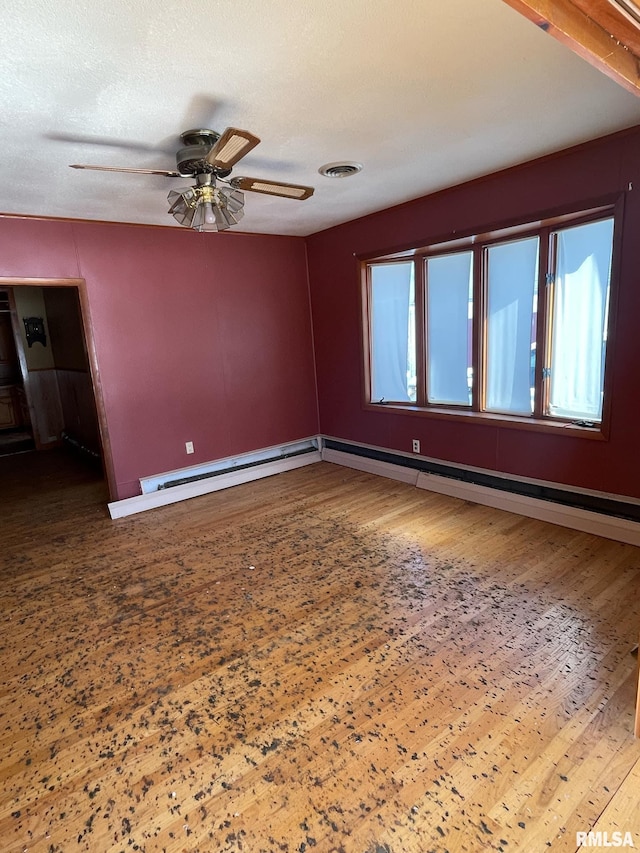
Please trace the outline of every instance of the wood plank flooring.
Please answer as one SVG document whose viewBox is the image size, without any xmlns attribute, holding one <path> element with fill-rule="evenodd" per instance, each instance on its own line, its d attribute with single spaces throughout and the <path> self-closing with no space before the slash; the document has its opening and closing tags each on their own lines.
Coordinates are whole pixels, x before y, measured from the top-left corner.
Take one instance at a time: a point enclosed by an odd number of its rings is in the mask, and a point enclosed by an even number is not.
<svg viewBox="0 0 640 853">
<path fill-rule="evenodd" d="M 640 848 L 640 743 L 633 735 L 637 659 L 630 654 L 640 627 L 640 550 L 323 463 L 115 522 L 107 517 L 105 484 L 56 452 L 0 458 L 2 670 L 0 676 L 0 847 L 5 853 L 88 851 L 300 853 L 452 853 L 460 851 L 577 851 L 576 832 L 629 832 Z"/>
</svg>

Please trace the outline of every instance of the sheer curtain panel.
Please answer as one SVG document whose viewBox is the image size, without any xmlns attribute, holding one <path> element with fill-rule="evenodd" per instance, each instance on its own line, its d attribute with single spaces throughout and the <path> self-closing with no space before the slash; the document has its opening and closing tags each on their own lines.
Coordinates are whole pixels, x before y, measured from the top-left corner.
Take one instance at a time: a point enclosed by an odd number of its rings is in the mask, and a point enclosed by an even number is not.
<svg viewBox="0 0 640 853">
<path fill-rule="evenodd" d="M 607 334 L 607 323 L 613 232 L 613 218 L 562 230 L 557 235 L 557 253 L 550 381 L 549 415 L 596 421 L 601 420 L 604 383 L 604 358 Z"/>
<path fill-rule="evenodd" d="M 413 261 L 384 264 L 377 264 L 370 267 L 371 281 L 370 285 L 371 375 L 371 399 L 375 402 L 385 401 L 410 402 L 415 401 L 415 385 L 410 382 L 415 362 L 415 333 L 412 327 L 414 319 L 414 288 Z"/>
<path fill-rule="evenodd" d="M 427 395 L 429 403 L 470 405 L 470 380 L 472 367 L 471 352 L 472 290 L 473 252 L 467 251 L 431 258 L 427 262 L 427 348 L 428 378 Z"/>
</svg>

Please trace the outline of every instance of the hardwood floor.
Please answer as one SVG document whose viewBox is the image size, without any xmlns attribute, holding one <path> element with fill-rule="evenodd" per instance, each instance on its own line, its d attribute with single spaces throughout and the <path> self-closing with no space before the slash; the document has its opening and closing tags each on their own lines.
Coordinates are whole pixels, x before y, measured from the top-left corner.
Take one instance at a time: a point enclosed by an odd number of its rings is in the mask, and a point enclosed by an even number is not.
<svg viewBox="0 0 640 853">
<path fill-rule="evenodd" d="M 323 463 L 118 521 L 108 519 L 104 483 L 54 453 L 0 458 L 1 536 L 0 836 L 3 851 L 115 851 L 413 853 L 468 851 L 576 851 L 576 832 L 629 833 L 640 848 L 640 743 L 633 735 L 637 660 L 630 654 L 640 626 L 640 553 L 639 549 L 437 495 L 391 481 Z"/>
</svg>

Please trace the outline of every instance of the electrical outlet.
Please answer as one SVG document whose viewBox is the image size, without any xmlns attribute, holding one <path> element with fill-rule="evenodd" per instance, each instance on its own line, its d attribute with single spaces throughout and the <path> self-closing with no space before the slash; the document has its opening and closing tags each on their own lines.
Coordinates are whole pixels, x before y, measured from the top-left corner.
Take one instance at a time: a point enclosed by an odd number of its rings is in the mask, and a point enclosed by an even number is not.
<svg viewBox="0 0 640 853">
<path fill-rule="evenodd" d="M 194 452 L 194 445 L 192 441 L 187 441 L 185 444 L 186 453 L 189 454 L 193 454 Z"/>
<path fill-rule="evenodd" d="M 413 439 L 412 442 L 412 451 L 415 453 L 420 453 L 420 441 L 417 439 Z"/>
</svg>

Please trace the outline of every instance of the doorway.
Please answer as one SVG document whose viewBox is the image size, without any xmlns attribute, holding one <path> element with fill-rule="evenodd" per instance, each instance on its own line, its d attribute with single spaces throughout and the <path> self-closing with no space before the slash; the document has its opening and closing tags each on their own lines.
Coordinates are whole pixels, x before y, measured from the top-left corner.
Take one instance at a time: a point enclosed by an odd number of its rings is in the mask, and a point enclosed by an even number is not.
<svg viewBox="0 0 640 853">
<path fill-rule="evenodd" d="M 85 284 L 83 280 L 5 280 L 0 280 L 0 456 L 29 451 L 38 452 L 62 447 L 106 477 L 111 495 L 110 458 L 100 391 L 96 383 L 97 368 L 87 308 Z"/>
</svg>

